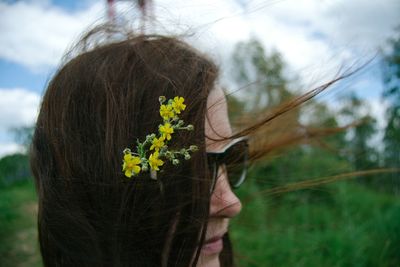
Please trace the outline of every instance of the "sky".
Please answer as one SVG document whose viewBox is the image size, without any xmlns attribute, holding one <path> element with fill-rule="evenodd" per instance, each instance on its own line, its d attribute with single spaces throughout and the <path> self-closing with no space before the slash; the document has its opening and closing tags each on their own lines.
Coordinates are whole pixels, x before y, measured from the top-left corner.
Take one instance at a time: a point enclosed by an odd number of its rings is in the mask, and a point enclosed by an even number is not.
<svg viewBox="0 0 400 267">
<path fill-rule="evenodd" d="M 222 67 L 222 82 L 231 87 L 229 76 L 232 65 L 229 59 L 236 43 L 254 37 L 260 40 L 269 52 L 273 49 L 279 50 L 288 66 L 288 73 L 296 74 L 304 88 L 310 88 L 334 77 L 341 66 L 360 65 L 372 59 L 371 63 L 347 83 L 346 88 L 355 92 L 370 104 L 369 112 L 378 119 L 380 127 L 384 127 L 384 112 L 386 103 L 381 99 L 382 87 L 379 51 L 389 51 L 387 40 L 395 34 L 396 26 L 400 26 L 400 0 L 394 0 L 227 0 L 153 0 L 152 13 L 156 19 L 152 26 L 155 31 L 166 34 L 195 33 L 187 39 L 190 43 L 209 55 Z M 9 129 L 33 125 L 37 116 L 41 97 L 49 80 L 56 69 L 63 55 L 85 29 L 106 19 L 106 1 L 94 0 L 67 1 L 59 0 L 38 0 L 14 1 L 0 0 L 0 157 L 21 150 L 21 146 L 16 143 Z M 123 18 L 133 19 L 138 17 L 137 10 L 132 9 L 129 1 L 116 2 L 116 12 Z"/>
</svg>

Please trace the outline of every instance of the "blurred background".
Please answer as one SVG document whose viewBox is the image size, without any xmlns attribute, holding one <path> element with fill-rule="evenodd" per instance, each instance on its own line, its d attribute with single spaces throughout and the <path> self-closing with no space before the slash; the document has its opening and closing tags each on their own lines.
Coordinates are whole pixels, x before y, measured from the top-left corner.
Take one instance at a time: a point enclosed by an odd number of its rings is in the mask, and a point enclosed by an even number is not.
<svg viewBox="0 0 400 267">
<path fill-rule="evenodd" d="M 400 266 L 400 117 L 400 0 L 355 0 L 351 1 L 305 0 L 190 0 L 73 1 L 53 0 L 10 1 L 2 0 L 0 4 L 0 266 L 41 266 L 36 230 L 37 200 L 29 168 L 27 152 L 42 94 L 65 53 L 88 27 L 108 21 L 123 25 L 128 23 L 139 32 L 181 35 L 188 42 L 214 59 L 221 68 L 220 84 L 228 94 L 231 119 L 236 126 L 245 118 L 256 118 L 260 114 L 264 115 L 286 101 L 354 70 L 360 69 L 347 78 L 335 84 L 302 107 L 294 110 L 278 123 L 270 123 L 261 134 L 267 137 L 272 152 L 252 165 L 247 183 L 237 192 L 243 203 L 243 213 L 232 222 L 232 237 L 238 266 Z M 305 129 L 311 133 L 344 126 L 344 131 L 326 137 L 303 140 L 300 144 L 277 150 L 272 149 L 282 135 L 294 129 Z M 353 122 L 357 127 L 345 128 Z"/>
</svg>

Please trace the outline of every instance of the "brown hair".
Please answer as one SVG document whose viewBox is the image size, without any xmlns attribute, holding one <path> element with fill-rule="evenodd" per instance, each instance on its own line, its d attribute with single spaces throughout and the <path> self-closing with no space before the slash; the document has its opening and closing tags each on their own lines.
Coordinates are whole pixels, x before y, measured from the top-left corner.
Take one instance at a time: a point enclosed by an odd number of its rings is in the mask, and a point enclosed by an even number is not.
<svg viewBox="0 0 400 267">
<path fill-rule="evenodd" d="M 123 39 L 119 41 L 108 38 L 114 35 L 105 27 L 99 27 L 82 38 L 73 51 L 78 51 L 78 55 L 68 54 L 69 58 L 61 67 L 50 82 L 42 102 L 31 149 L 31 166 L 35 179 L 39 200 L 38 226 L 41 251 L 45 266 L 183 266 L 196 265 L 207 228 L 210 199 L 209 191 L 210 186 L 205 149 L 205 126 L 207 97 L 215 85 L 218 75 L 218 69 L 212 61 L 177 38 L 154 35 L 134 35 L 127 33 L 117 36 Z M 158 98 L 161 94 L 171 99 L 175 95 L 184 96 L 187 107 L 182 116 L 183 120 L 194 125 L 195 131 L 182 133 L 172 144 L 180 147 L 195 143 L 199 148 L 191 160 L 172 169 L 168 165 L 157 181 L 150 179 L 146 173 L 129 180 L 125 178 L 121 170 L 123 148 L 134 146 L 137 139 L 143 140 L 146 134 L 156 131 L 158 124 Z M 266 130 L 280 123 L 288 114 L 335 82 L 351 74 L 350 72 L 301 96 L 281 104 L 272 111 L 260 113 L 258 117 L 245 118 L 239 131 L 229 138 L 234 138 L 244 135 L 252 135 L 258 145 L 252 147 L 251 154 L 253 160 L 259 159 L 277 150 L 315 137 L 329 135 L 345 128 L 310 129 L 297 125 L 288 133 L 265 143 Z M 233 266 L 233 254 L 228 234 L 223 237 L 224 249 L 220 255 L 221 266 Z"/>
<path fill-rule="evenodd" d="M 200 252 L 198 242 L 203 242 L 209 213 L 209 183 L 206 163 L 204 129 L 207 97 L 215 82 L 218 72 L 217 67 L 206 57 L 176 38 L 151 35 L 125 35 L 125 39 L 85 49 L 94 43 L 87 40 L 96 33 L 92 32 L 79 43 L 85 47 L 78 55 L 65 63 L 50 82 L 42 102 L 31 149 L 31 164 L 39 198 L 38 223 L 40 247 L 45 266 L 184 266 L 195 265 Z M 193 154 L 193 159 L 170 172 L 167 165 L 157 183 L 145 174 L 130 180 L 125 178 L 121 170 L 122 152 L 125 147 L 132 147 L 138 139 L 143 140 L 146 134 L 156 131 L 159 121 L 151 118 L 158 118 L 158 98 L 161 94 L 171 99 L 174 95 L 184 96 L 187 107 L 181 119 L 194 125 L 195 131 L 178 136 L 179 145 L 197 144 L 200 150 Z M 225 236 L 224 250 L 220 257 L 222 266 L 233 266 L 229 236 Z M 172 241 L 165 243 L 174 228 Z M 164 192 L 160 193 L 160 182 Z M 169 250 L 167 257 L 162 254 Z"/>
</svg>

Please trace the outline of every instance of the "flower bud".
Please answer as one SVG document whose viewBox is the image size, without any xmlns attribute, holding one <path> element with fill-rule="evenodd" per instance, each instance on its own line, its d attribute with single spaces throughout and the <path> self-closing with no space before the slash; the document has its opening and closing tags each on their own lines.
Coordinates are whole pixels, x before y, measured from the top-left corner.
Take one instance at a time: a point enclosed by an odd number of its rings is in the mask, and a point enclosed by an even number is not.
<svg viewBox="0 0 400 267">
<path fill-rule="evenodd" d="M 172 164 L 174 165 L 178 165 L 180 163 L 178 159 L 173 159 Z"/>
<path fill-rule="evenodd" d="M 184 156 L 185 160 L 189 160 L 191 157 L 189 153 L 185 153 Z"/>
<path fill-rule="evenodd" d="M 167 159 L 174 158 L 174 156 L 172 152 L 167 150 L 165 153 L 165 157 L 169 158 Z"/>
<path fill-rule="evenodd" d="M 198 147 L 194 145 L 192 145 L 189 147 L 189 151 L 190 149 L 193 153 L 194 152 L 198 150 Z"/>
<path fill-rule="evenodd" d="M 194 130 L 194 126 L 190 124 L 186 127 L 188 129 L 186 130 L 193 131 Z"/>
<path fill-rule="evenodd" d="M 159 99 L 160 104 L 162 104 L 166 101 L 166 97 L 164 96 L 160 96 Z"/>
</svg>

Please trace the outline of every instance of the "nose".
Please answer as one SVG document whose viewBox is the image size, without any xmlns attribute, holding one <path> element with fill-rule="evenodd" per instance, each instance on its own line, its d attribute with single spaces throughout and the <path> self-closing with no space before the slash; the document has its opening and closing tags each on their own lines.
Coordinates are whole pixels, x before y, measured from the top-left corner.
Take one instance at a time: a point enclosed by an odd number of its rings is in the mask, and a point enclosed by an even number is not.
<svg viewBox="0 0 400 267">
<path fill-rule="evenodd" d="M 234 193 L 231 188 L 229 183 L 226 170 L 224 166 L 220 166 L 218 172 L 218 177 L 210 202 L 210 217 L 223 217 L 232 218 L 241 212 L 242 205 L 238 197 Z"/>
</svg>

